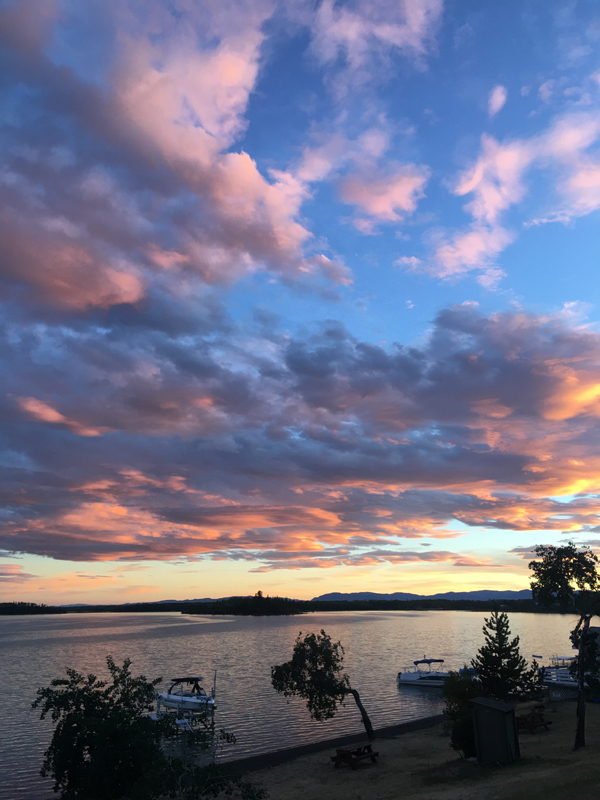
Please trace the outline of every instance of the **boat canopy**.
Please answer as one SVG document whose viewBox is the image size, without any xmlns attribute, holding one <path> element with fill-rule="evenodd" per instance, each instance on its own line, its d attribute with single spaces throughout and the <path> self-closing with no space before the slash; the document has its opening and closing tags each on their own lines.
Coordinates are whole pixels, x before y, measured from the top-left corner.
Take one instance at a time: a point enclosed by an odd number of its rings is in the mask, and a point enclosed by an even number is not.
<svg viewBox="0 0 600 800">
<path fill-rule="evenodd" d="M 192 686 L 192 692 L 196 694 L 205 694 L 199 682 L 204 679 L 201 677 L 186 677 L 182 678 L 171 679 L 171 685 L 168 690 L 168 694 L 172 693 L 176 686 L 180 684 L 187 684 Z"/>
<path fill-rule="evenodd" d="M 413 664 L 416 665 L 423 664 L 444 663 L 444 659 L 431 659 L 423 658 L 425 659 L 414 661 Z"/>
</svg>

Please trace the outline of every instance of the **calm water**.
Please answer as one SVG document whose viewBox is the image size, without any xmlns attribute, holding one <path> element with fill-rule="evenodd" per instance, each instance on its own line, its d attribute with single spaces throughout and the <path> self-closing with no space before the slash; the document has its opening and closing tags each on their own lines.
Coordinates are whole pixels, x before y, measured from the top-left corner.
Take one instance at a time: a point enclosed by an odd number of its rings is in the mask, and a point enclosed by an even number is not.
<svg viewBox="0 0 600 800">
<path fill-rule="evenodd" d="M 37 688 L 62 675 L 66 666 L 105 676 L 105 656 L 111 653 L 117 662 L 131 657 L 133 674 L 169 678 L 181 674 L 203 674 L 207 690 L 211 687 L 213 670 L 217 670 L 218 725 L 234 732 L 238 743 L 223 754 L 225 760 L 362 731 L 358 709 L 350 701 L 332 721 L 312 723 L 301 700 L 288 703 L 270 687 L 270 666 L 289 659 L 297 632 L 324 630 L 345 646 L 345 666 L 354 688 L 358 688 L 376 729 L 440 712 L 439 692 L 409 687 L 397 688 L 397 671 L 421 656 L 445 658 L 445 667 L 458 668 L 471 658 L 483 642 L 482 629 L 484 613 L 430 611 L 426 612 L 371 612 L 310 614 L 299 617 L 239 618 L 192 617 L 174 613 L 132 614 L 96 614 L 30 617 L 0 617 L 0 656 L 3 690 L 0 701 L 0 800 L 36 800 L 52 796 L 49 783 L 38 776 L 43 753 L 51 734 L 51 723 L 41 722 L 30 706 Z M 510 617 L 512 633 L 521 636 L 521 652 L 529 659 L 532 653 L 549 655 L 571 651 L 568 636 L 574 622 L 570 616 L 515 614 Z"/>
</svg>

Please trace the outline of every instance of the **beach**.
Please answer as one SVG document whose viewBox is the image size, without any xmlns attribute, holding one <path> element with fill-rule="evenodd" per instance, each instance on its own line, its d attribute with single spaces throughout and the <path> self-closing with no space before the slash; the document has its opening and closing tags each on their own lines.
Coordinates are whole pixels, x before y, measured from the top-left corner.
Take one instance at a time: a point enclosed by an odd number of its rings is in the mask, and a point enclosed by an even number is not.
<svg viewBox="0 0 600 800">
<path fill-rule="evenodd" d="M 589 704 L 587 708 L 586 731 L 587 746 L 576 752 L 572 750 L 575 730 L 575 703 L 565 701 L 546 705 L 545 716 L 552 723 L 547 731 L 539 729 L 533 734 L 526 732 L 519 733 L 521 759 L 507 766 L 485 766 L 461 759 L 451 747 L 443 723 L 376 740 L 372 748 L 380 754 L 375 765 L 368 758 L 353 770 L 348 767 L 336 769 L 330 758 L 335 752 L 331 747 L 275 766 L 247 773 L 247 778 L 266 789 L 270 800 L 394 800 L 481 800 L 571 800 L 597 800 L 600 781 L 600 705 Z"/>
</svg>

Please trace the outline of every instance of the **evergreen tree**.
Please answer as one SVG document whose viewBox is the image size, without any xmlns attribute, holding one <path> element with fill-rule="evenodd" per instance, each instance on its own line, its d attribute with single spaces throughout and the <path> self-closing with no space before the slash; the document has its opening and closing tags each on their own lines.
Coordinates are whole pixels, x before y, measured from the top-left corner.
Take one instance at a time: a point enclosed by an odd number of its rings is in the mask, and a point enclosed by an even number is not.
<svg viewBox="0 0 600 800">
<path fill-rule="evenodd" d="M 510 693 L 518 692 L 535 680 L 536 666 L 529 668 L 526 661 L 519 651 L 519 636 L 514 637 L 511 641 L 508 615 L 503 612 L 494 611 L 490 618 L 485 618 L 485 624 L 483 628 L 485 643 L 479 650 L 477 656 L 472 660 L 471 665 L 477 672 L 481 685 L 484 694 L 506 701 Z"/>
</svg>

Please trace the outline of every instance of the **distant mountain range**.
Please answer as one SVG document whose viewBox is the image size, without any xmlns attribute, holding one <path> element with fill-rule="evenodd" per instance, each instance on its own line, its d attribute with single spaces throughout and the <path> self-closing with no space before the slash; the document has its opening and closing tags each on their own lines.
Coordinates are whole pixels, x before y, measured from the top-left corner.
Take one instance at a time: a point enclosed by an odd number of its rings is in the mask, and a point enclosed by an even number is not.
<svg viewBox="0 0 600 800">
<path fill-rule="evenodd" d="M 327 593 L 312 599 L 316 601 L 344 601 L 367 600 L 428 600 L 435 599 L 458 600 L 478 600 L 482 601 L 495 600 L 520 600 L 531 599 L 531 590 L 509 590 L 502 591 L 494 590 L 474 590 L 476 591 L 438 593 L 430 595 L 424 595 L 402 592 L 397 592 L 388 594 L 367 592 L 341 593 L 337 592 Z"/>
<path fill-rule="evenodd" d="M 314 601 L 398 600 L 429 600 L 436 599 L 459 600 L 478 600 L 482 601 L 497 600 L 506 600 L 531 599 L 531 590 L 525 590 L 513 591 L 477 590 L 475 591 L 438 593 L 430 595 L 424 595 L 402 592 L 397 592 L 388 594 L 368 592 L 342 593 L 336 592 L 329 593 L 313 598 Z M 143 605 L 181 604 L 188 603 L 212 603 L 217 602 L 217 598 L 196 598 L 198 599 L 147 601 Z M 64 608 L 86 608 L 89 604 L 78 603 L 60 606 Z M 114 604 L 119 606 L 140 605 L 139 603 L 132 603 Z M 230 599 L 228 595 L 220 600 Z"/>
<path fill-rule="evenodd" d="M 151 601 L 143 602 L 143 604 L 148 605 L 174 604 L 177 603 L 211 603 L 216 602 L 216 598 L 201 598 L 199 599 L 173 600 L 175 599 L 156 601 Z M 99 604 L 92 604 L 76 603 L 74 604 L 65 604 L 59 607 L 66 608 L 80 608 Z M 114 605 L 124 606 L 133 605 L 140 605 L 140 601 L 132 603 L 111 604 Z M 229 598 L 220 598 L 224 600 Z"/>
</svg>

